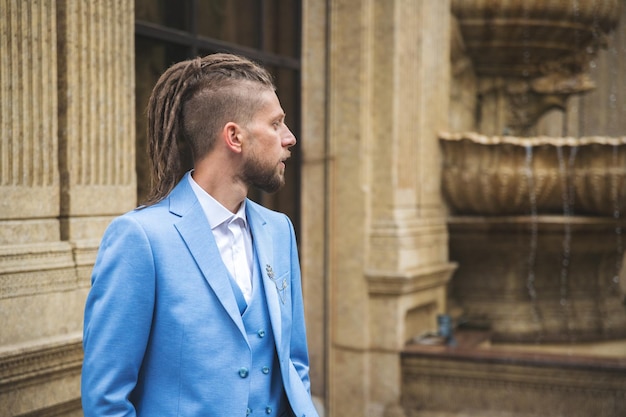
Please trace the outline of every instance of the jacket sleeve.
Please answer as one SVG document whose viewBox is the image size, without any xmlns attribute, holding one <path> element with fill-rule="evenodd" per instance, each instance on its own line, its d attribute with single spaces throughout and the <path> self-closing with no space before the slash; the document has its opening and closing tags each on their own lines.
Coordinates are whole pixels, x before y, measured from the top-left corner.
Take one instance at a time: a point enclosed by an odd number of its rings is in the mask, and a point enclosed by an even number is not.
<svg viewBox="0 0 626 417">
<path fill-rule="evenodd" d="M 126 215 L 113 220 L 103 237 L 92 275 L 92 287 L 87 298 L 84 319 L 83 342 L 84 356 L 81 385 L 82 403 L 85 417 L 98 416 L 120 416 L 131 417 L 137 415 L 131 399 L 137 380 L 150 332 L 155 298 L 155 269 L 150 244 L 144 230 L 132 216 Z"/>
</svg>

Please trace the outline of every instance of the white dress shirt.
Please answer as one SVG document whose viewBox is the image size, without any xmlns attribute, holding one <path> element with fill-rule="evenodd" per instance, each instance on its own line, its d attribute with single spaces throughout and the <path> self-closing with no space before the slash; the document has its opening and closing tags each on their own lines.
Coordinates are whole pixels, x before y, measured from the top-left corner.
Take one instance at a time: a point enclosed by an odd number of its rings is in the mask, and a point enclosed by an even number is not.
<svg viewBox="0 0 626 417">
<path fill-rule="evenodd" d="M 223 262 L 243 293 L 245 300 L 249 304 L 252 294 L 252 281 L 251 277 L 252 259 L 252 238 L 247 221 L 244 200 L 236 213 L 232 213 L 199 186 L 189 174 L 189 181 L 193 190 L 201 205 L 211 228 Z"/>
</svg>

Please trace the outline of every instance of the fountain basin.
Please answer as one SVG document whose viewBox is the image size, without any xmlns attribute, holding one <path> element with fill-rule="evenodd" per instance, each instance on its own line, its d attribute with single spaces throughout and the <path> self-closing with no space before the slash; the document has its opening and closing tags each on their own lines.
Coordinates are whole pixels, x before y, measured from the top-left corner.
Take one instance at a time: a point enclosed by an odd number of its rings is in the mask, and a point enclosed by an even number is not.
<svg viewBox="0 0 626 417">
<path fill-rule="evenodd" d="M 443 156 L 442 191 L 454 215 L 517 215 L 550 214 L 603 216 L 618 218 L 626 211 L 626 137 L 590 137 L 576 138 L 489 136 L 472 133 L 442 133 L 439 138 Z"/>
<path fill-rule="evenodd" d="M 532 342 L 602 340 L 626 337 L 626 309 L 623 303 L 625 282 L 620 282 L 624 249 L 622 233 L 626 225 L 626 175 L 626 138 L 595 137 L 575 138 L 485 136 L 473 133 L 440 134 L 442 153 L 442 190 L 452 214 L 448 221 L 451 259 L 459 265 L 450 282 L 450 300 L 461 307 L 468 321 L 490 326 L 495 341 Z"/>
<path fill-rule="evenodd" d="M 450 282 L 449 300 L 463 311 L 463 320 L 472 326 L 490 328 L 492 341 L 522 343 L 575 342 L 617 339 L 626 337 L 626 309 L 624 303 L 622 263 L 623 251 L 621 232 L 626 226 L 626 221 L 599 217 L 531 216 L 501 216 L 497 217 L 455 216 L 448 219 L 451 259 L 459 264 Z"/>
</svg>

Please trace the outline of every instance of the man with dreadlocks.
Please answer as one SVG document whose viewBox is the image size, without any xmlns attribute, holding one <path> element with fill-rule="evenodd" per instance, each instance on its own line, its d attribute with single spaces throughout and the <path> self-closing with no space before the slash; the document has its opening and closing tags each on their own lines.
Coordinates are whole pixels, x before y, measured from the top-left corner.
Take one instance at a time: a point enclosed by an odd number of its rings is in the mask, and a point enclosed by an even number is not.
<svg viewBox="0 0 626 417">
<path fill-rule="evenodd" d="M 296 139 L 284 122 L 285 115 L 268 72 L 249 60 L 229 54 L 216 54 L 175 64 L 162 75 L 152 93 L 148 107 L 149 152 L 152 162 L 153 188 L 145 205 L 114 220 L 105 233 L 92 274 L 92 286 L 85 307 L 82 397 L 84 416 L 183 416 L 187 417 L 274 416 L 317 417 L 310 393 L 308 357 L 299 266 L 293 225 L 285 215 L 265 209 L 246 198 L 250 185 L 274 193 L 284 184 L 285 162 Z M 185 173 L 185 154 L 192 156 L 193 168 Z"/>
</svg>

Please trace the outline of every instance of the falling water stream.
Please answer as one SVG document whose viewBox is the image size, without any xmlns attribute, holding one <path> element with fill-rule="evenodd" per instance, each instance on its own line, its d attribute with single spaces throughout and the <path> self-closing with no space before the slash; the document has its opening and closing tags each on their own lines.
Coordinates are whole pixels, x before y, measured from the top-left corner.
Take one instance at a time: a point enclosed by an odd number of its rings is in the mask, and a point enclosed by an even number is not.
<svg viewBox="0 0 626 417">
<path fill-rule="evenodd" d="M 613 202 L 613 218 L 615 222 L 615 242 L 616 252 L 614 273 L 609 284 L 606 296 L 610 296 L 619 292 L 619 276 L 621 271 L 624 253 L 623 248 L 622 235 L 620 202 L 619 193 L 619 180 L 617 170 L 619 164 L 618 145 L 613 145 L 612 154 L 612 168 L 616 170 L 615 174 L 611 179 L 611 198 Z M 609 328 L 612 319 L 610 314 L 605 314 L 603 318 L 609 322 Z"/>
<path fill-rule="evenodd" d="M 529 144 L 525 146 L 526 154 L 525 164 L 531 215 L 531 224 L 530 222 L 531 231 L 528 264 L 528 272 L 526 285 L 531 303 L 531 311 L 535 322 L 541 324 L 542 320 L 541 314 L 537 304 L 537 293 L 535 283 L 535 276 L 537 252 L 538 228 L 538 219 L 536 195 L 532 163 L 533 161 L 533 152 L 532 145 Z"/>
<path fill-rule="evenodd" d="M 622 229 L 620 220 L 621 216 L 619 194 L 619 182 L 617 178 L 612 183 L 612 189 L 611 191 L 614 204 L 614 210 L 613 215 L 615 222 L 616 246 L 616 252 L 617 256 L 615 270 L 615 274 L 613 278 L 613 285 L 617 285 L 619 282 L 619 276 L 622 266 L 623 245 L 622 240 Z M 618 146 L 614 144 L 613 151 L 613 164 L 617 168 L 619 163 L 618 156 Z"/>
<path fill-rule="evenodd" d="M 564 318 L 569 327 L 570 318 L 569 291 L 569 285 L 568 280 L 571 262 L 571 239 L 572 234 L 571 227 L 571 218 L 573 214 L 574 191 L 574 187 L 569 174 L 573 169 L 578 147 L 576 146 L 568 147 L 569 151 L 569 155 L 566 162 L 564 154 L 564 146 L 559 146 L 556 148 L 561 182 L 562 198 L 564 222 L 563 226 L 564 230 L 563 245 L 563 250 L 559 282 L 559 288 L 560 304 Z"/>
</svg>

